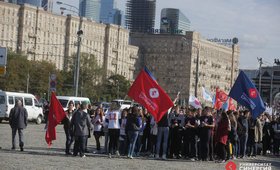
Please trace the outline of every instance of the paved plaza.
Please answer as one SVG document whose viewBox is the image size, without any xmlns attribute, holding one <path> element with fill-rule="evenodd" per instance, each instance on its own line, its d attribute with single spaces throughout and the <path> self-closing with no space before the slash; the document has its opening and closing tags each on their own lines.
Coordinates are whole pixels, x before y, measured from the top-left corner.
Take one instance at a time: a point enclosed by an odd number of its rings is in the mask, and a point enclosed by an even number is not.
<svg viewBox="0 0 280 170">
<path fill-rule="evenodd" d="M 11 130 L 8 122 L 4 122 L 0 124 L 0 169 L 6 170 L 7 169 L 60 169 L 77 169 L 110 170 L 112 169 L 117 170 L 129 170 L 131 169 L 136 170 L 140 169 L 155 170 L 159 169 L 160 170 L 169 169 L 180 170 L 184 169 L 189 170 L 189 169 L 202 170 L 224 170 L 226 164 L 220 164 L 212 162 L 202 162 L 198 161 L 194 162 L 182 159 L 178 160 L 174 159 L 165 161 L 152 159 L 147 157 L 141 157 L 133 159 L 127 159 L 126 157 L 122 157 L 109 159 L 107 155 L 88 153 L 86 158 L 67 156 L 64 153 L 65 137 L 62 124 L 57 126 L 57 139 L 49 149 L 44 139 L 45 135 L 44 124 L 38 125 L 29 122 L 27 129 L 24 130 L 25 140 L 25 148 L 24 152 L 20 152 L 18 147 L 15 152 L 11 150 Z M 266 157 L 259 156 L 254 159 L 234 160 L 238 169 L 241 163 L 271 163 L 271 169 L 280 169 L 280 159 L 272 156 Z M 93 137 L 89 139 L 89 147 L 90 151 L 93 151 L 95 147 L 95 141 Z"/>
</svg>

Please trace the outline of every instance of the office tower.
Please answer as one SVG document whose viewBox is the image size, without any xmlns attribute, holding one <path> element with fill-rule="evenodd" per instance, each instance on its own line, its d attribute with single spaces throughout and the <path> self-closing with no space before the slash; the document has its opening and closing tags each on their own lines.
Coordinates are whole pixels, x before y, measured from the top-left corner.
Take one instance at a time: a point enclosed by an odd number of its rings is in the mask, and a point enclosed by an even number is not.
<svg viewBox="0 0 280 170">
<path fill-rule="evenodd" d="M 42 0 L 42 8 L 46 11 L 51 11 L 52 13 L 53 7 L 53 0 Z"/>
<path fill-rule="evenodd" d="M 14 3 L 16 1 L 18 2 L 16 3 L 20 5 L 23 4 L 29 4 L 33 6 L 41 7 L 42 1 L 40 0 L 10 0 Z"/>
<path fill-rule="evenodd" d="M 190 22 L 188 18 L 178 9 L 168 8 L 163 8 L 161 12 L 161 21 L 160 26 L 161 32 L 166 33 L 173 33 L 180 32 L 184 34 L 185 34 L 186 31 L 190 31 Z M 183 31 L 178 31 L 181 30 Z"/>
<path fill-rule="evenodd" d="M 156 4 L 156 0 L 128 0 L 126 4 L 126 25 L 128 29 L 132 32 L 146 32 L 151 29 L 154 28 L 155 20 L 155 14 Z"/>
<path fill-rule="evenodd" d="M 100 21 L 103 23 L 109 23 L 109 18 L 112 13 L 113 9 L 117 8 L 116 7 L 116 3 L 115 0 L 101 0 L 100 16 Z"/>
<path fill-rule="evenodd" d="M 100 0 L 80 0 L 79 7 L 79 9 L 80 15 L 89 19 L 93 20 L 97 22 L 100 22 Z"/>
</svg>

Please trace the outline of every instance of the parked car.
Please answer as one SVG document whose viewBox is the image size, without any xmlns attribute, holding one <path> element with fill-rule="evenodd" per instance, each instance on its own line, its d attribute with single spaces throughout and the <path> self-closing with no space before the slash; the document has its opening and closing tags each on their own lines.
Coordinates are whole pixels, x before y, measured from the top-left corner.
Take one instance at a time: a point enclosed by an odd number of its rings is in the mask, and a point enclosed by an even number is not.
<svg viewBox="0 0 280 170">
<path fill-rule="evenodd" d="M 0 91 L 0 122 L 2 122 L 2 120 L 8 120 L 9 118 L 9 116 L 10 110 L 14 107 L 17 100 L 21 100 L 28 113 L 28 120 L 33 121 L 34 121 L 38 124 L 41 124 L 43 119 L 43 110 L 41 106 L 39 104 L 37 100 L 34 95 L 27 93 L 20 93 L 14 92 Z"/>
</svg>

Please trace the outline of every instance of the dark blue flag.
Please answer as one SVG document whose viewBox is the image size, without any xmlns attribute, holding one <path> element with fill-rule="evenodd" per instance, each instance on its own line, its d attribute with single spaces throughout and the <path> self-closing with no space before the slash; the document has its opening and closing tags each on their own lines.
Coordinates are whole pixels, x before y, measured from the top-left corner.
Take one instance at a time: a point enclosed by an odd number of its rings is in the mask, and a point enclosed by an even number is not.
<svg viewBox="0 0 280 170">
<path fill-rule="evenodd" d="M 243 106 L 244 106 L 249 109 L 252 114 L 253 118 L 255 118 L 265 111 L 265 108 L 264 103 L 261 98 L 255 86 L 251 81 L 246 75 L 243 71 L 241 71 L 234 84 L 229 94 L 229 96 L 235 100 L 240 104 Z"/>
</svg>

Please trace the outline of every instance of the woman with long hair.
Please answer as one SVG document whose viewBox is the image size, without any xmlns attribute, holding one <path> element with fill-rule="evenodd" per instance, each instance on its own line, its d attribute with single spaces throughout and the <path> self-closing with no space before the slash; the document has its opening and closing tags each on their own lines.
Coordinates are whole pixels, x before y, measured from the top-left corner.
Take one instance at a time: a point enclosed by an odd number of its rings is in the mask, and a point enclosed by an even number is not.
<svg viewBox="0 0 280 170">
<path fill-rule="evenodd" d="M 226 158 L 226 146 L 228 138 L 228 132 L 231 130 L 230 123 L 229 119 L 226 113 L 224 112 L 222 112 L 220 120 L 218 124 L 216 138 L 216 145 L 217 155 L 219 159 L 218 163 L 224 163 Z"/>
<path fill-rule="evenodd" d="M 127 115 L 126 129 L 127 135 L 128 133 L 129 145 L 128 154 L 128 158 L 133 159 L 134 154 L 135 146 L 138 136 L 140 128 L 140 124 L 141 124 L 140 120 L 138 116 L 138 109 L 135 105 L 132 110 L 132 112 Z"/>
<path fill-rule="evenodd" d="M 105 120 L 103 109 L 99 107 L 99 108 L 96 109 L 96 113 L 94 118 L 93 118 L 92 122 L 94 126 L 94 132 L 93 134 L 95 138 L 96 142 L 96 144 L 97 148 L 96 148 L 98 153 L 100 153 L 100 142 L 99 140 L 102 135 L 103 137 L 103 124 Z"/>
</svg>

